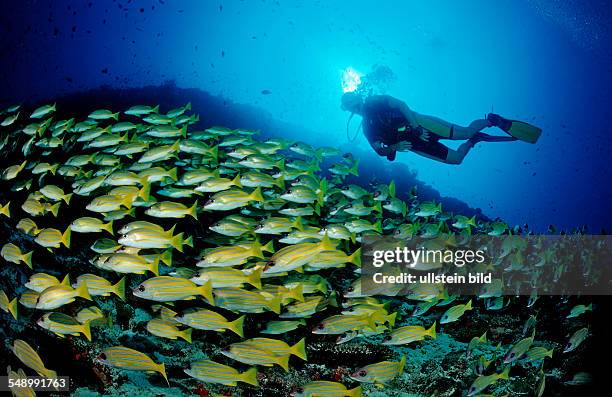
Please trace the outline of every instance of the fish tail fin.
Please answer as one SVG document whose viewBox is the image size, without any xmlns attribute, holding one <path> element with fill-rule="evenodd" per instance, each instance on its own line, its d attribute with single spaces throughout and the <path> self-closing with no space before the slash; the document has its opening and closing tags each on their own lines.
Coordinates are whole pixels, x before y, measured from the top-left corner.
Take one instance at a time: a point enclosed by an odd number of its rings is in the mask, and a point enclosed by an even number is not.
<svg viewBox="0 0 612 397">
<path fill-rule="evenodd" d="M 355 175 L 353 176 L 358 176 L 358 173 L 359 159 L 356 159 L 352 166 L 350 167 L 349 172 L 349 173 Z"/>
<path fill-rule="evenodd" d="M 208 280 L 204 285 L 200 286 L 197 288 L 200 295 L 204 297 L 211 305 L 214 305 L 214 299 L 212 291 L 212 284 L 210 280 Z"/>
<path fill-rule="evenodd" d="M 239 375 L 238 380 L 251 385 L 254 386 L 258 387 L 259 385 L 257 378 L 257 368 L 255 367 L 251 367 L 251 368 Z"/>
<path fill-rule="evenodd" d="M 45 368 L 43 372 L 46 378 L 54 379 L 57 378 L 57 374 L 56 371 L 48 369 Z"/>
<path fill-rule="evenodd" d="M 169 381 L 167 376 L 165 367 L 164 363 L 160 363 L 158 367 L 158 372 L 163 376 L 166 381 L 169 387 Z"/>
<path fill-rule="evenodd" d="M 180 140 L 177 139 L 172 145 L 171 147 L 170 147 L 172 151 L 176 152 L 177 151 L 180 149 Z"/>
<path fill-rule="evenodd" d="M 180 135 L 184 138 L 188 137 L 187 136 L 187 125 L 184 125 L 186 126 L 182 126 L 184 127 L 180 129 Z"/>
<path fill-rule="evenodd" d="M 389 184 L 388 188 L 389 192 L 389 195 L 394 198 L 396 197 L 396 185 L 394 180 L 392 180 Z"/>
<path fill-rule="evenodd" d="M 553 357 L 554 349 L 555 348 L 548 350 L 545 355 L 546 356 L 550 358 L 552 358 Z"/>
<path fill-rule="evenodd" d="M 197 211 L 198 205 L 198 201 L 196 200 L 192 206 L 188 209 L 188 215 L 190 215 L 192 217 L 197 220 L 198 218 Z"/>
<path fill-rule="evenodd" d="M 193 242 L 193 238 L 194 237 L 190 236 L 185 239 L 184 240 L 184 245 L 186 245 L 192 248 L 194 247 Z"/>
<path fill-rule="evenodd" d="M 285 355 L 281 356 L 277 356 L 275 362 L 277 364 L 287 372 L 289 372 L 289 362 L 288 364 L 289 359 L 289 355 Z"/>
<path fill-rule="evenodd" d="M 285 181 L 283 176 L 282 175 L 275 179 L 273 184 L 280 188 L 280 189 L 284 190 L 285 188 Z"/>
<path fill-rule="evenodd" d="M 379 220 L 375 222 L 373 226 L 374 226 L 374 230 L 379 233 L 382 233 L 382 222 Z"/>
<path fill-rule="evenodd" d="M 465 310 L 467 311 L 468 310 L 472 310 L 472 301 L 471 298 L 465 306 Z"/>
<path fill-rule="evenodd" d="M 216 163 L 217 160 L 218 162 L 218 145 L 216 145 L 210 148 L 210 155 Z"/>
<path fill-rule="evenodd" d="M 431 338 L 436 339 L 437 336 L 436 331 L 436 323 L 434 320 L 434 322 L 430 328 L 426 331 L 426 334 L 430 336 Z"/>
<path fill-rule="evenodd" d="M 305 338 L 303 338 L 294 345 L 290 347 L 290 353 L 295 356 L 305 361 L 307 361 L 307 357 L 305 347 Z"/>
<path fill-rule="evenodd" d="M 123 301 L 125 301 L 125 277 L 124 275 L 113 287 L 113 292 Z"/>
<path fill-rule="evenodd" d="M 62 233 L 61 241 L 64 245 L 66 248 L 70 248 L 71 238 L 71 230 L 70 226 L 68 226 L 63 234 Z"/>
<path fill-rule="evenodd" d="M 258 187 L 249 195 L 249 199 L 254 201 L 263 202 L 264 202 L 264 199 L 260 187 Z"/>
<path fill-rule="evenodd" d="M 316 290 L 325 294 L 327 293 L 327 283 L 324 278 L 320 278 L 322 279 L 317 284 L 315 288 L 316 288 Z"/>
<path fill-rule="evenodd" d="M 230 330 L 242 338 L 243 337 L 244 337 L 243 329 L 243 325 L 245 317 L 244 315 L 237 319 L 227 324 L 228 329 Z"/>
<path fill-rule="evenodd" d="M 293 227 L 301 231 L 305 230 L 304 229 L 301 216 L 298 216 L 292 223 L 292 227 Z"/>
<path fill-rule="evenodd" d="M 119 112 L 115 112 L 117 113 L 113 113 L 111 117 L 117 121 L 119 117 Z"/>
<path fill-rule="evenodd" d="M 285 169 L 285 163 L 284 159 L 279 159 L 275 164 L 275 165 L 280 171 L 284 171 Z"/>
<path fill-rule="evenodd" d="M 353 264 L 358 267 L 361 267 L 361 247 L 357 249 L 348 257 L 348 262 Z"/>
<path fill-rule="evenodd" d="M 320 249 L 323 251 L 328 251 L 335 250 L 338 244 L 334 244 L 329 237 L 326 231 L 322 239 L 319 244 Z"/>
<path fill-rule="evenodd" d="M 69 204 L 71 199 L 73 195 L 73 193 L 69 193 L 62 196 L 62 200 L 68 205 Z"/>
<path fill-rule="evenodd" d="M 191 102 L 189 102 L 185 105 L 184 109 L 186 110 L 190 110 L 192 109 L 192 105 Z"/>
<path fill-rule="evenodd" d="M 274 252 L 273 241 L 274 240 L 270 240 L 270 241 L 261 247 L 261 250 L 269 253 L 273 253 Z"/>
<path fill-rule="evenodd" d="M 30 252 L 23 254 L 22 257 L 23 262 L 31 269 L 33 268 L 32 259 L 33 251 L 30 251 Z"/>
<path fill-rule="evenodd" d="M 92 299 L 90 295 L 88 289 L 87 284 L 88 283 L 84 282 L 77 287 L 76 291 L 76 295 L 91 301 Z"/>
<path fill-rule="evenodd" d="M 587 307 L 586 305 L 586 310 L 591 311 L 592 311 L 593 307 L 592 303 L 590 303 Z"/>
<path fill-rule="evenodd" d="M 314 208 L 314 210 L 315 214 L 320 215 L 321 213 L 321 204 L 320 204 L 317 202 L 316 201 Z"/>
<path fill-rule="evenodd" d="M 163 252 L 163 253 L 159 255 L 159 260 L 163 263 L 168 266 L 171 266 L 172 264 L 172 250 L 170 249 L 168 249 Z"/>
<path fill-rule="evenodd" d="M 49 167 L 49 170 L 52 175 L 55 175 L 60 165 L 59 163 L 54 165 L 53 165 Z"/>
<path fill-rule="evenodd" d="M 382 207 L 382 203 L 379 201 L 378 201 L 374 204 L 373 209 L 373 210 L 379 214 L 379 215 L 382 214 L 383 210 Z"/>
<path fill-rule="evenodd" d="M 159 276 L 159 263 L 160 259 L 158 255 L 154 260 L 150 263 L 149 268 L 150 271 L 156 275 L 154 276 Z"/>
<path fill-rule="evenodd" d="M 6 205 L 2 206 L 0 206 L 0 214 L 2 214 L 10 218 L 10 200 Z"/>
<path fill-rule="evenodd" d="M 90 324 L 90 320 L 86 320 L 81 326 L 81 332 L 87 339 L 87 340 L 91 342 L 92 338 Z"/>
<path fill-rule="evenodd" d="M 402 201 L 401 208 L 401 212 L 403 217 L 406 217 L 407 211 L 408 211 L 406 202 L 404 201 Z"/>
<path fill-rule="evenodd" d="M 110 233 L 112 237 L 113 234 L 114 236 L 113 229 L 113 220 L 111 220 L 107 223 L 102 225 L 102 229 Z"/>
<path fill-rule="evenodd" d="M 57 217 L 59 212 L 60 204 L 60 202 L 58 202 L 50 207 L 49 206 L 49 211 L 54 215 L 52 216 Z"/>
<path fill-rule="evenodd" d="M 263 271 L 263 268 L 258 268 L 250 274 L 247 278 L 247 282 L 251 285 L 257 289 L 261 289 L 262 288 L 261 281 L 261 275 Z"/>
<path fill-rule="evenodd" d="M 395 324 L 396 319 L 397 315 L 397 312 L 395 312 L 387 316 L 387 320 L 389 327 L 393 327 Z"/>
<path fill-rule="evenodd" d="M 184 237 L 184 233 L 180 233 L 172 237 L 170 241 L 171 246 L 178 250 L 179 252 L 183 252 L 183 246 L 184 242 L 183 237 Z"/>
<path fill-rule="evenodd" d="M 61 285 L 70 286 L 71 286 L 69 275 L 70 274 L 66 274 L 60 283 Z"/>
<path fill-rule="evenodd" d="M 362 390 L 361 386 L 357 386 L 356 388 L 349 390 L 346 391 L 346 396 L 349 397 L 361 397 L 362 395 Z"/>
<path fill-rule="evenodd" d="M 159 113 L 159 105 L 156 105 L 155 107 L 151 109 L 151 112 L 154 113 Z"/>
<path fill-rule="evenodd" d="M 18 304 L 17 306 L 18 301 L 17 298 L 15 298 L 11 301 L 10 301 L 7 307 L 8 310 L 14 318 L 16 321 L 18 317 Z"/>
<path fill-rule="evenodd" d="M 406 363 L 406 357 L 404 354 L 401 359 L 399 363 L 398 374 L 400 374 L 402 373 Z"/>
<path fill-rule="evenodd" d="M 243 186 L 240 181 L 241 176 L 239 173 L 232 179 L 231 184 L 232 185 L 240 188 L 244 187 Z"/>
<path fill-rule="evenodd" d="M 498 379 L 507 379 L 509 378 L 509 374 L 511 367 L 510 365 L 509 365 L 504 368 L 503 372 L 498 375 Z"/>
<path fill-rule="evenodd" d="M 304 302 L 305 300 L 303 294 L 303 284 L 299 284 L 298 286 L 290 290 L 288 297 L 292 298 L 300 302 Z"/>
<path fill-rule="evenodd" d="M 272 311 L 277 314 L 280 314 L 281 310 L 280 305 L 281 307 L 281 299 L 280 295 L 275 295 L 272 299 L 267 301 L 266 306 Z"/>
<path fill-rule="evenodd" d="M 178 180 L 177 167 L 175 167 L 167 171 L 168 176 L 175 182 Z"/>
<path fill-rule="evenodd" d="M 183 331 L 179 332 L 179 337 L 180 337 L 189 343 L 192 343 L 192 334 L 193 330 L 192 328 L 188 328 Z"/>
</svg>

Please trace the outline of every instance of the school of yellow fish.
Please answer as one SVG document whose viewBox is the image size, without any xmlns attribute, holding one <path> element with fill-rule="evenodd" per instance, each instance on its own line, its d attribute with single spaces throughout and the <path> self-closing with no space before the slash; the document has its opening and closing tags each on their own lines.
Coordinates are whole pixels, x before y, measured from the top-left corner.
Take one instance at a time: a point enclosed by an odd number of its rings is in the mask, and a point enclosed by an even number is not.
<svg viewBox="0 0 612 397">
<path fill-rule="evenodd" d="M 289 372 L 291 360 L 308 360 L 308 337 L 286 343 L 286 336 L 297 330 L 330 336 L 340 344 L 356 338 L 373 338 L 384 345 L 404 345 L 437 337 L 436 324 L 395 326 L 398 316 L 392 301 L 362 293 L 358 277 L 361 263 L 360 243 L 364 234 L 392 234 L 400 238 L 448 233 L 447 219 L 455 231 L 478 229 L 495 237 L 510 230 L 503 222 L 479 222 L 474 218 L 444 214 L 440 203 L 427 202 L 405 201 L 396 196 L 394 182 L 369 189 L 344 182 L 347 175 L 358 175 L 358 160 L 331 147 L 314 148 L 306 144 L 282 139 L 257 140 L 255 131 L 214 127 L 195 131 L 198 116 L 189 114 L 191 104 L 161 114 L 159 106 L 134 106 L 120 113 L 100 108 L 83 120 L 57 118 L 55 105 L 42 106 L 30 113 L 16 105 L 2 111 L 0 152 L 10 153 L 14 162 L 1 170 L 0 216 L 22 239 L 2 243 L 1 255 L 8 266 L 23 267 L 30 277 L 20 291 L 0 291 L 0 308 L 19 322 L 18 308 L 41 327 L 60 337 L 70 336 L 95 341 L 97 328 L 112 324 L 112 319 L 94 303 L 98 299 L 133 299 L 148 303 L 154 316 L 145 329 L 156 337 L 191 342 L 205 333 L 230 331 L 236 341 L 218 351 L 236 363 L 235 367 L 210 360 L 194 361 L 183 373 L 204 383 L 234 387 L 240 382 L 258 388 L 258 373 L 276 365 Z M 509 379 L 512 365 L 522 359 L 540 366 L 536 395 L 541 397 L 545 386 L 543 363 L 554 351 L 534 345 L 536 320 L 533 315 L 525 325 L 524 338 L 500 349 L 499 357 L 480 355 L 468 396 L 478 395 L 500 379 Z M 165 366 L 144 353 L 119 345 L 100 347 L 97 361 L 116 369 L 157 373 L 170 385 Z M 77 242 L 90 242 L 88 271 L 78 274 L 40 272 L 39 251 L 62 252 L 69 249 Z M 439 317 L 439 325 L 462 320 L 477 302 L 469 299 L 451 306 L 456 297 L 440 292 L 434 296 L 424 293 L 412 298 L 415 319 L 435 307 L 452 306 Z M 408 356 L 351 369 L 350 380 L 384 387 L 403 374 Z M 292 396 L 361 396 L 362 386 L 347 388 L 342 382 L 314 379 L 292 390 Z M 11 343 L 14 354 L 33 375 L 52 377 L 62 374 L 61 368 L 50 370 L 28 341 L 16 337 Z M 352 268 L 352 285 L 345 291 L 335 291 L 324 276 L 337 268 Z M 245 335 L 243 325 L 246 316 L 258 317 L 263 313 L 274 318 L 261 326 L 258 334 Z M 580 328 L 570 338 L 564 352 L 575 350 L 588 336 L 588 328 Z M 481 296 L 490 311 L 508 304 L 502 296 Z M 487 340 L 486 333 L 469 341 L 468 356 Z M 567 317 L 578 317 L 593 307 L 579 304 Z M 172 303 L 187 300 L 192 306 L 177 313 Z M 7 368 L 8 376 L 22 379 L 27 373 Z M 13 389 L 15 396 L 35 395 L 31 389 Z M 326 314 L 321 321 L 310 321 L 313 315 Z M 499 358 L 498 371 L 489 366 Z M 330 163 L 322 177 L 321 164 Z"/>
</svg>

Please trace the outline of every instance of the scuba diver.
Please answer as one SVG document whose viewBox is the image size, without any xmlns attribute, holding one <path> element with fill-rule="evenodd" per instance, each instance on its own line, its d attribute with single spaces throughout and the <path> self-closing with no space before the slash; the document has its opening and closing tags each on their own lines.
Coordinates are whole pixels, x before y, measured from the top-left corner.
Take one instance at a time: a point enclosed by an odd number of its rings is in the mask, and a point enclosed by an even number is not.
<svg viewBox="0 0 612 397">
<path fill-rule="evenodd" d="M 354 114 L 362 115 L 362 125 L 364 134 L 370 144 L 379 156 L 386 156 L 388 160 L 393 161 L 397 152 L 411 151 L 425 157 L 449 164 L 460 164 L 473 146 L 480 141 L 497 142 L 520 140 L 531 143 L 537 142 L 542 130 L 535 126 L 524 122 L 506 119 L 494 113 L 489 113 L 486 118 L 473 121 L 468 127 L 460 126 L 435 117 L 420 114 L 412 110 L 402 101 L 387 95 L 376 95 L 366 96 L 365 101 L 359 92 L 347 92 L 342 96 L 341 105 L 342 110 L 351 112 L 351 119 Z M 440 139 L 467 140 L 455 150 L 450 148 L 439 142 Z M 482 133 L 483 129 L 496 126 L 505 132 L 510 136 L 495 136 Z"/>
</svg>

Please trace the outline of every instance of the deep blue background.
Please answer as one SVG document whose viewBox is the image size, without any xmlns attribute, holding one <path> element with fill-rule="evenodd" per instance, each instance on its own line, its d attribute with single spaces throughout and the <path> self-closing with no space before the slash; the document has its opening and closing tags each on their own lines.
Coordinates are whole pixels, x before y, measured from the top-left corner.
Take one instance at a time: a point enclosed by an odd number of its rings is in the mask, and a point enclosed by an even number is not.
<svg viewBox="0 0 612 397">
<path fill-rule="evenodd" d="M 33 103 L 63 94 L 107 84 L 116 87 L 134 87 L 174 80 L 179 87 L 196 87 L 234 102 L 259 106 L 266 115 L 296 126 L 287 130 L 285 135 L 312 143 L 342 146 L 361 155 L 363 168 L 383 162 L 373 154 L 362 137 L 349 145 L 345 131 L 346 115 L 339 110 L 341 71 L 350 66 L 365 74 L 375 63 L 390 66 L 396 77 L 387 92 L 406 101 L 415 110 L 465 124 L 493 109 L 508 117 L 529 120 L 545 129 L 537 146 L 523 143 L 480 144 L 461 166 L 442 165 L 406 152 L 395 161 L 405 163 L 440 193 L 482 208 L 485 214 L 544 230 L 551 222 L 561 228 L 588 224 L 592 232 L 611 227 L 610 193 L 612 146 L 609 140 L 612 76 L 610 12 L 605 1 L 376 1 L 30 1 L 0 4 L 0 101 Z M 307 130 L 313 133 L 296 137 L 294 132 Z"/>
</svg>

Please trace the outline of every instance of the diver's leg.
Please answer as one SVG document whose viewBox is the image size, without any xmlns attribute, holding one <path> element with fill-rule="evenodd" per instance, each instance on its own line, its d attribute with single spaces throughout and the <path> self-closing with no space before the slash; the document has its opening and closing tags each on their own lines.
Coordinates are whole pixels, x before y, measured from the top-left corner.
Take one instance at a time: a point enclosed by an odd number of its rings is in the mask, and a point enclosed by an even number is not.
<svg viewBox="0 0 612 397">
<path fill-rule="evenodd" d="M 472 141 L 468 141 L 458 146 L 457 150 L 449 149 L 446 159 L 444 162 L 448 164 L 457 164 L 455 165 L 461 164 L 464 159 L 471 149 L 473 148 L 474 144 Z"/>
<path fill-rule="evenodd" d="M 452 131 L 452 135 L 449 139 L 459 140 L 463 140 L 471 138 L 484 129 L 491 126 L 491 124 L 488 120 L 484 119 L 479 119 L 473 121 L 470 125 L 466 127 L 455 125 L 453 125 Z"/>
<path fill-rule="evenodd" d="M 419 114 L 415 114 L 418 123 L 426 130 L 444 139 L 461 140 L 469 139 L 479 132 L 483 129 L 491 126 L 491 123 L 485 119 L 474 120 L 469 126 L 465 127 L 454 124 L 437 117 Z"/>
</svg>

